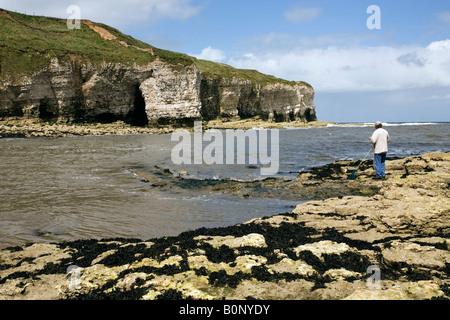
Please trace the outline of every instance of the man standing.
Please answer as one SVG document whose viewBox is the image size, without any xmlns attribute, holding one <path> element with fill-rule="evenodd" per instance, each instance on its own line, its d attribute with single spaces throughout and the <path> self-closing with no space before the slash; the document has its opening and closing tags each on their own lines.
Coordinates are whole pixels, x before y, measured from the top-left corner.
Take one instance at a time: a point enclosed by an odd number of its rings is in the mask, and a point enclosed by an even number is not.
<svg viewBox="0 0 450 320">
<path fill-rule="evenodd" d="M 382 128 L 382 123 L 378 121 L 375 125 L 375 131 L 370 139 L 374 145 L 374 164 L 376 172 L 376 179 L 381 179 L 385 178 L 385 165 L 386 155 L 388 151 L 388 143 L 390 139 L 389 134 L 386 130 Z"/>
</svg>

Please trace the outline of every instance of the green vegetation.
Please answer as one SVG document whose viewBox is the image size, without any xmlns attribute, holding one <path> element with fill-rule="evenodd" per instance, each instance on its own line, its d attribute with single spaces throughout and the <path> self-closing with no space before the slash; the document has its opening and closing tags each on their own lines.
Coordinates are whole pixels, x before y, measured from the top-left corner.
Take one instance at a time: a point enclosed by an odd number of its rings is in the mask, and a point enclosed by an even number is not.
<svg viewBox="0 0 450 320">
<path fill-rule="evenodd" d="M 125 35 L 114 29 L 100 24 L 94 24 L 104 28 L 118 38 L 114 40 L 103 40 L 100 35 L 83 22 L 80 29 L 67 29 L 66 21 L 54 18 L 30 16 L 13 12 L 9 12 L 10 17 L 0 14 L 0 45 L 1 77 L 3 78 L 7 75 L 15 77 L 30 75 L 42 69 L 49 64 L 52 58 L 58 58 L 63 61 L 69 59 L 71 55 L 76 55 L 95 64 L 106 62 L 130 64 L 146 64 L 155 60 L 150 52 L 141 50 L 132 46 L 150 50 L 151 46 Z M 125 41 L 129 46 L 125 46 L 118 41 Z"/>
<path fill-rule="evenodd" d="M 213 62 L 204 60 L 197 60 L 196 58 L 195 63 L 205 76 L 211 78 L 233 78 L 233 77 L 252 81 L 252 82 L 261 84 L 262 86 L 274 83 L 282 83 L 294 85 L 296 82 L 280 79 L 270 75 L 266 75 L 259 72 L 255 70 L 239 69 L 234 68 L 228 65 Z"/>
<path fill-rule="evenodd" d="M 103 29 L 117 38 L 110 40 L 103 39 L 100 34 L 89 27 L 89 21 L 82 21 L 80 29 L 71 29 L 67 28 L 66 20 L 62 19 L 38 16 L 33 16 L 7 11 L 0 9 L 0 80 L 7 78 L 13 80 L 18 80 L 25 76 L 29 76 L 49 65 L 52 58 L 57 58 L 63 62 L 75 57 L 85 62 L 89 61 L 91 64 L 114 63 L 145 65 L 158 58 L 172 64 L 174 69 L 178 69 L 195 64 L 206 78 L 237 78 L 249 80 L 262 86 L 273 83 L 295 84 L 292 82 L 284 80 L 252 70 L 243 70 L 234 68 L 228 65 L 202 60 L 183 54 L 157 48 L 122 33 L 116 29 L 100 23 L 92 23 L 92 25 Z"/>
</svg>

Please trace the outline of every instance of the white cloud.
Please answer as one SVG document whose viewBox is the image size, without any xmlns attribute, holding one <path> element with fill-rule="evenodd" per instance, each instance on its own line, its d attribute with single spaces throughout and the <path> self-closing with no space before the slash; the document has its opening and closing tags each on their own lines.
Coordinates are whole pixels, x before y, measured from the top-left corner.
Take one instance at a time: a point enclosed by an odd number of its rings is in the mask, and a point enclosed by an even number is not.
<svg viewBox="0 0 450 320">
<path fill-rule="evenodd" d="M 449 40 L 438 41 L 432 42 L 427 48 L 428 50 L 438 52 L 445 53 L 449 54 L 448 53 L 450 49 L 450 40 L 448 39 Z"/>
<path fill-rule="evenodd" d="M 223 51 L 219 49 L 215 49 L 210 46 L 206 47 L 208 48 L 204 48 L 200 54 L 188 54 L 195 57 L 197 57 L 195 58 L 206 60 L 218 62 L 222 62 L 226 60 L 226 56 L 224 52 Z"/>
<path fill-rule="evenodd" d="M 321 8 L 315 7 L 301 7 L 297 5 L 298 6 L 295 6 L 289 10 L 285 11 L 284 14 L 285 19 L 291 22 L 296 23 L 305 22 L 309 22 L 315 19 L 321 14 L 322 10 Z"/>
<path fill-rule="evenodd" d="M 203 6 L 194 4 L 195 0 L 129 0 L 125 1 L 117 0 L 99 0 L 95 1 L 81 0 L 43 0 L 39 1 L 33 0 L 2 0 L 1 7 L 5 9 L 24 13 L 64 18 L 69 17 L 65 10 L 71 5 L 76 5 L 81 8 L 81 19 L 87 19 L 117 27 L 121 27 L 129 25 L 138 25 L 142 23 L 150 23 L 159 21 L 163 19 L 183 20 L 191 17 L 199 13 Z"/>
<path fill-rule="evenodd" d="M 440 94 L 437 94 L 433 95 L 429 97 L 426 97 L 422 100 L 450 100 L 450 94 L 444 94 L 438 95 Z"/>
<path fill-rule="evenodd" d="M 435 86 L 441 87 L 450 86 L 450 40 L 431 42 L 427 47 L 415 46 L 394 47 L 384 46 L 363 46 L 359 45 L 347 46 L 339 46 L 331 45 L 326 47 L 314 48 L 299 47 L 284 51 L 273 49 L 264 50 L 264 49 L 248 52 L 244 55 L 230 59 L 227 63 L 240 68 L 249 68 L 290 80 L 301 80 L 309 82 L 318 90 L 331 92 L 346 91 L 370 91 L 393 90 L 412 88 L 421 88 Z"/>
</svg>

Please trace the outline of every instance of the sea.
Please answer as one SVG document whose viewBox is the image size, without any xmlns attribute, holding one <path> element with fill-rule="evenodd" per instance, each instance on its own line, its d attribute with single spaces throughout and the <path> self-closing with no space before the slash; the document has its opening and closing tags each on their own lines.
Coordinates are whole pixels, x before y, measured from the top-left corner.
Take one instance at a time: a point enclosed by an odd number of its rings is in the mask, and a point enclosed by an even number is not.
<svg viewBox="0 0 450 320">
<path fill-rule="evenodd" d="M 251 139 L 245 140 L 247 145 L 245 149 L 246 163 L 238 163 L 238 151 L 236 142 L 236 161 L 222 164 L 190 163 L 175 163 L 174 153 L 181 140 L 174 139 L 172 134 L 145 134 L 139 135 L 119 135 L 48 138 L 0 138 L 0 248 L 22 245 L 27 243 L 72 241 L 82 239 L 131 238 L 146 240 L 166 236 L 175 236 L 183 232 L 203 227 L 212 228 L 238 224 L 255 218 L 274 215 L 290 211 L 306 199 L 287 199 L 268 197 L 263 189 L 256 197 L 244 197 L 210 189 L 205 190 L 197 187 L 196 181 L 220 180 L 252 181 L 271 177 L 260 173 L 267 162 L 251 163 Z M 286 179 L 295 179 L 298 173 L 339 160 L 362 160 L 371 148 L 369 137 L 374 132 L 373 123 L 330 125 L 326 127 L 292 128 L 279 129 L 276 135 L 271 131 L 267 138 L 267 150 L 259 150 L 278 157 L 271 157 L 278 170 L 270 176 Z M 450 152 L 450 123 L 419 123 L 385 123 L 384 128 L 389 131 L 391 140 L 388 157 L 403 157 L 431 152 Z M 136 167 L 142 172 L 160 169 L 178 179 L 186 179 L 188 187 L 180 188 L 160 188 L 136 174 Z M 203 151 L 211 143 L 203 141 Z M 260 134 L 261 128 L 253 128 Z"/>
</svg>

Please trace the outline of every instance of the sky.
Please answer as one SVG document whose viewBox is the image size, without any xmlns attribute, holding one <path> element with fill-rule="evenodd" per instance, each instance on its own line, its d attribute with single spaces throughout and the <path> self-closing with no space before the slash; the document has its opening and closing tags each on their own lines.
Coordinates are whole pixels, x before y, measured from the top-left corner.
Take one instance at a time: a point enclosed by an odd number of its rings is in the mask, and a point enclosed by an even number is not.
<svg viewBox="0 0 450 320">
<path fill-rule="evenodd" d="M 275 1 L 257 0 L 102 0 L 94 1 L 0 0 L 0 8 L 31 14 L 68 18 L 74 13 L 67 8 L 76 4 L 80 9 L 80 18 L 108 24 L 131 36 L 160 48 L 188 54 L 198 58 L 220 62 L 239 68 L 254 69 L 283 79 L 308 82 L 314 87 L 316 111 L 319 120 L 338 122 L 425 122 L 450 121 L 450 0 L 279 0 Z"/>
</svg>

